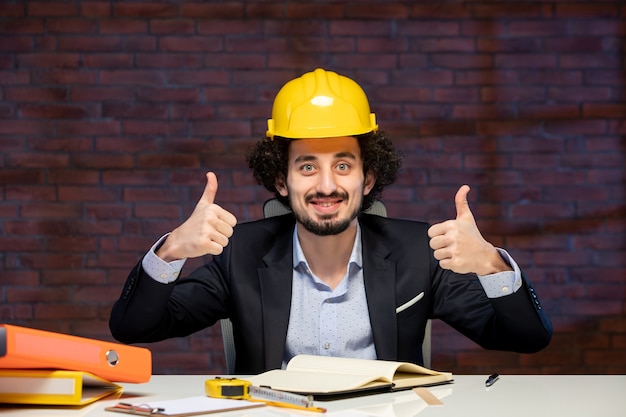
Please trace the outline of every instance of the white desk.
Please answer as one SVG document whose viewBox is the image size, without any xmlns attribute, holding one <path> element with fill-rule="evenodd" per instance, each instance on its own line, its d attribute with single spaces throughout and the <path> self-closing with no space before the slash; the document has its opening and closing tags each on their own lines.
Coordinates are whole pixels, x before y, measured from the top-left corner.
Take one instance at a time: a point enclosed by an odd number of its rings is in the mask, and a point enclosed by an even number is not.
<svg viewBox="0 0 626 417">
<path fill-rule="evenodd" d="M 486 375 L 457 375 L 453 384 L 430 388 L 443 402 L 444 406 L 429 406 L 411 391 L 374 395 L 343 400 L 315 402 L 329 411 L 325 414 L 267 407 L 218 414 L 230 417 L 312 416 L 404 417 L 445 417 L 449 416 L 478 417 L 528 417 L 539 416 L 562 417 L 626 417 L 626 375 L 578 376 L 543 375 L 539 376 L 503 375 L 490 389 L 484 386 Z M 0 416 L 33 417 L 120 417 L 126 415 L 104 411 L 104 407 L 122 401 L 136 403 L 149 403 L 156 400 L 176 399 L 204 395 L 204 381 L 212 376 L 185 375 L 170 376 L 156 375 L 146 384 L 124 384 L 125 390 L 121 400 L 103 400 L 81 408 L 69 409 L 65 408 L 0 406 Z"/>
</svg>

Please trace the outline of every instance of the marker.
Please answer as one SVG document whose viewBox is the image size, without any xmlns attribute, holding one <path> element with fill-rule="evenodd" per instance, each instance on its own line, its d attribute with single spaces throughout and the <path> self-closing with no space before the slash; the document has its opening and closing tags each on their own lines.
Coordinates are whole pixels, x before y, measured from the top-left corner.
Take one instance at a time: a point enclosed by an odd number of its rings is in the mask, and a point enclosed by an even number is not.
<svg viewBox="0 0 626 417">
<path fill-rule="evenodd" d="M 485 383 L 485 386 L 488 387 L 492 386 L 499 378 L 499 374 L 497 373 L 492 373 L 487 379 Z"/>
</svg>

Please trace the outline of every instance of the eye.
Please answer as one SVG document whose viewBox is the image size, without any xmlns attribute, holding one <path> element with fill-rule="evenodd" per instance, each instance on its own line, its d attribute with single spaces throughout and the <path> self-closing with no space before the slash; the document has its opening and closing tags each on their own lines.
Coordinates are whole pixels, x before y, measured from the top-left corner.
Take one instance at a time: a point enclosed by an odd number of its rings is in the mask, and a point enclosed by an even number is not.
<svg viewBox="0 0 626 417">
<path fill-rule="evenodd" d="M 301 167 L 301 169 L 302 171 L 307 172 L 313 172 L 314 170 L 314 166 L 311 164 L 306 164 Z"/>
<path fill-rule="evenodd" d="M 349 165 L 346 163 L 340 163 L 337 165 L 337 169 L 340 171 L 347 171 L 349 169 Z"/>
</svg>

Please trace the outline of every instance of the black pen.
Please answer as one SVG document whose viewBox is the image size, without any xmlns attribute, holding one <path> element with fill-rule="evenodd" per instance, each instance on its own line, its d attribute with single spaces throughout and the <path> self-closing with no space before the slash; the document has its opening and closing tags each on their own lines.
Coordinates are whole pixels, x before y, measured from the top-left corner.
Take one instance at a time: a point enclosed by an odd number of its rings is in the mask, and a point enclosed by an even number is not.
<svg viewBox="0 0 626 417">
<path fill-rule="evenodd" d="M 485 386 L 488 387 L 492 386 L 499 378 L 499 374 L 497 373 L 492 373 L 487 379 L 485 383 Z"/>
</svg>

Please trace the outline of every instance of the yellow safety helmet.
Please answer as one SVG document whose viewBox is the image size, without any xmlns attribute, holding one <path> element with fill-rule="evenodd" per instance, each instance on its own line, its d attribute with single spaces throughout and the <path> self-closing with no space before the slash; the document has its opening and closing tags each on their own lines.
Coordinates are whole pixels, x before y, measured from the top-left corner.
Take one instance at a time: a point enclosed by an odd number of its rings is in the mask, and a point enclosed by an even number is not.
<svg viewBox="0 0 626 417">
<path fill-rule="evenodd" d="M 286 83 L 279 91 L 274 101 L 272 112 L 272 118 L 268 120 L 267 137 L 271 139 L 278 136 L 295 139 L 352 136 L 379 130 L 374 113 L 370 113 L 370 109 L 367 97 L 362 89 L 356 82 L 349 78 L 336 73 L 318 68 Z"/>
</svg>

